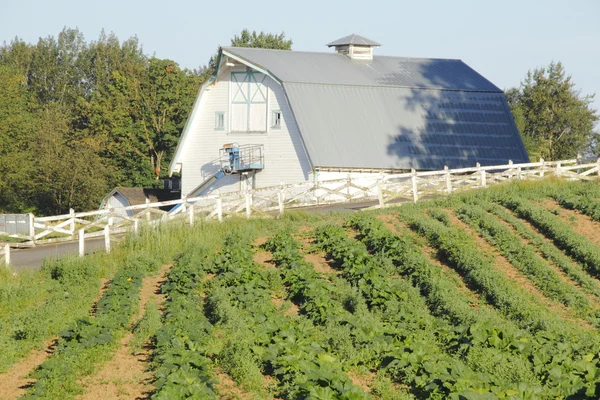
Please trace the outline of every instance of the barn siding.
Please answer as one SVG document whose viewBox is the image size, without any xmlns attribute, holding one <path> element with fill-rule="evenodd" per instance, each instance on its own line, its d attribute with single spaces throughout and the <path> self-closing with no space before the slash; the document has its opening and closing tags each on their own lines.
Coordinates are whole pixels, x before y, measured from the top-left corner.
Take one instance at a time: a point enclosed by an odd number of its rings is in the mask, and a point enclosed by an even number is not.
<svg viewBox="0 0 600 400">
<path fill-rule="evenodd" d="M 310 165 L 297 127 L 281 86 L 268 77 L 265 81 L 268 91 L 267 133 L 229 133 L 230 125 L 230 80 L 232 71 L 245 71 L 245 67 L 226 68 L 214 85 L 207 87 L 201 99 L 196 117 L 191 122 L 189 136 L 182 154 L 182 195 L 190 192 L 216 172 L 220 166 L 217 160 L 220 148 L 227 143 L 237 142 L 241 145 L 248 144 L 264 144 L 265 169 L 256 173 L 253 185 L 257 187 L 277 186 L 280 182 L 291 183 L 301 182 L 309 179 Z M 240 175 L 232 175 L 221 179 L 212 186 L 210 190 L 236 191 L 241 189 Z M 270 129 L 272 110 L 282 110 L 282 125 L 280 129 Z M 218 110 L 225 113 L 225 128 L 221 131 L 214 130 L 215 114 Z"/>
<path fill-rule="evenodd" d="M 116 192 L 108 199 L 107 204 L 104 208 L 113 208 L 113 209 L 117 208 L 126 207 L 131 205 L 127 199 L 123 195 L 118 192 Z M 132 216 L 134 211 L 129 210 L 125 211 L 125 210 L 120 209 L 115 212 L 121 214 Z"/>
</svg>

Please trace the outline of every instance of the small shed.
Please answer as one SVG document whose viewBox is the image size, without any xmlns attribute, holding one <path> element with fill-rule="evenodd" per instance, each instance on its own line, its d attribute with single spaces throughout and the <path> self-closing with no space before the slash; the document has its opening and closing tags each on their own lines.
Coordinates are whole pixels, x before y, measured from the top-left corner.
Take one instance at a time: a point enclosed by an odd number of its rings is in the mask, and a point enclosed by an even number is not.
<svg viewBox="0 0 600 400">
<path fill-rule="evenodd" d="M 121 208 L 125 207 L 150 203 L 160 202 L 179 199 L 180 195 L 179 191 L 173 191 L 166 189 L 151 189 L 143 188 L 117 187 L 106 195 L 102 201 L 99 209 L 109 209 L 107 208 L 117 209 L 116 212 L 127 216 L 132 216 L 136 213 L 143 210 L 124 210 Z M 160 207 L 164 211 L 169 211 L 169 207 Z"/>
</svg>

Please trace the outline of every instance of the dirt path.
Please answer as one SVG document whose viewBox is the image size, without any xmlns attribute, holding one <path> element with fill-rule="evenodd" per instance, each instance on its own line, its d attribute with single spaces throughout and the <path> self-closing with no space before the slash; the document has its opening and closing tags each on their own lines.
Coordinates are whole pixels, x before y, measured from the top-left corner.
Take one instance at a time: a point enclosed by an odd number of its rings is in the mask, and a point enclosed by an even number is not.
<svg viewBox="0 0 600 400">
<path fill-rule="evenodd" d="M 36 380 L 26 377 L 47 359 L 54 351 L 56 344 L 56 338 L 45 343 L 45 349 L 32 351 L 29 356 L 14 364 L 9 371 L 0 375 L 0 399 L 6 400 L 19 398 L 25 394 L 27 388 L 31 386 Z"/>
<path fill-rule="evenodd" d="M 302 245 L 300 250 L 303 255 L 306 262 L 312 265 L 316 272 L 317 272 L 326 278 L 331 275 L 337 275 L 341 274 L 341 271 L 337 270 L 332 267 L 327 259 L 326 255 L 323 251 L 312 248 L 314 241 L 314 231 L 294 236 L 294 239 Z"/>
<path fill-rule="evenodd" d="M 0 375 L 0 399 L 5 400 L 18 398 L 26 394 L 26 389 L 35 383 L 35 379 L 27 377 L 51 355 L 54 353 L 58 339 L 54 338 L 45 342 L 43 350 L 33 350 L 28 356 L 16 363 L 5 373 Z M 110 280 L 102 278 L 100 290 L 89 312 L 92 317 L 95 313 L 97 308 L 97 304 L 107 288 Z"/>
<path fill-rule="evenodd" d="M 134 335 L 130 332 L 121 339 L 119 348 L 112 359 L 96 374 L 83 380 L 82 385 L 87 391 L 78 398 L 87 400 L 128 399 L 139 399 L 148 398 L 150 392 L 154 389 L 151 385 L 153 378 L 152 373 L 147 370 L 152 351 L 149 347 L 145 346 L 140 353 L 133 355 L 129 344 Z M 155 297 L 160 305 L 165 302 L 165 296 L 159 293 L 162 283 L 166 280 L 166 276 L 172 265 L 162 265 L 161 270 L 157 276 L 144 278 L 143 284 L 140 293 L 140 299 L 138 311 L 134 318 L 135 322 L 142 317 L 147 303 Z"/>
</svg>

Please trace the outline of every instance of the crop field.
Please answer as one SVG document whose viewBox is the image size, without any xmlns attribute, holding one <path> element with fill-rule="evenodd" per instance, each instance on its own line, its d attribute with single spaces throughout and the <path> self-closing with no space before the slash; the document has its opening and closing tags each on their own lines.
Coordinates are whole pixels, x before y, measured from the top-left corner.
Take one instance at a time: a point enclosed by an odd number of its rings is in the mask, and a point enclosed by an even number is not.
<svg viewBox="0 0 600 400">
<path fill-rule="evenodd" d="M 129 238 L 109 255 L 99 255 L 48 262 L 40 271 L 14 273 L 7 269 L 0 270 L 0 398 L 91 399 L 596 399 L 600 398 L 600 184 L 548 181 L 515 183 L 387 209 L 325 215 L 289 213 L 280 219 L 231 219 L 222 223 L 206 222 L 190 227 L 176 222 L 142 232 L 138 239 Z"/>
</svg>

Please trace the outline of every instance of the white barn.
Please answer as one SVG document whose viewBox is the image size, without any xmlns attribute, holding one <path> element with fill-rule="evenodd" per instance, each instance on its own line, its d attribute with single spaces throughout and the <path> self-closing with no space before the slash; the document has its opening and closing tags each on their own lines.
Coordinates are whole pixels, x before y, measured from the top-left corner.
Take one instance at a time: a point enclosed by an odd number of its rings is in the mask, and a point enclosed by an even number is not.
<svg viewBox="0 0 600 400">
<path fill-rule="evenodd" d="M 310 52 L 224 47 L 219 50 L 218 68 L 213 76 L 201 87 L 169 168 L 169 174 L 181 173 L 181 196 L 195 196 L 207 194 L 216 189 L 226 192 L 308 181 L 346 177 L 348 173 L 357 174 L 392 172 L 414 168 L 420 170 L 466 167 L 505 164 L 509 159 L 515 162 L 528 162 L 528 157 L 502 91 L 460 60 L 405 58 L 373 55 L 378 43 L 355 34 L 327 44 L 336 52 Z"/>
</svg>

